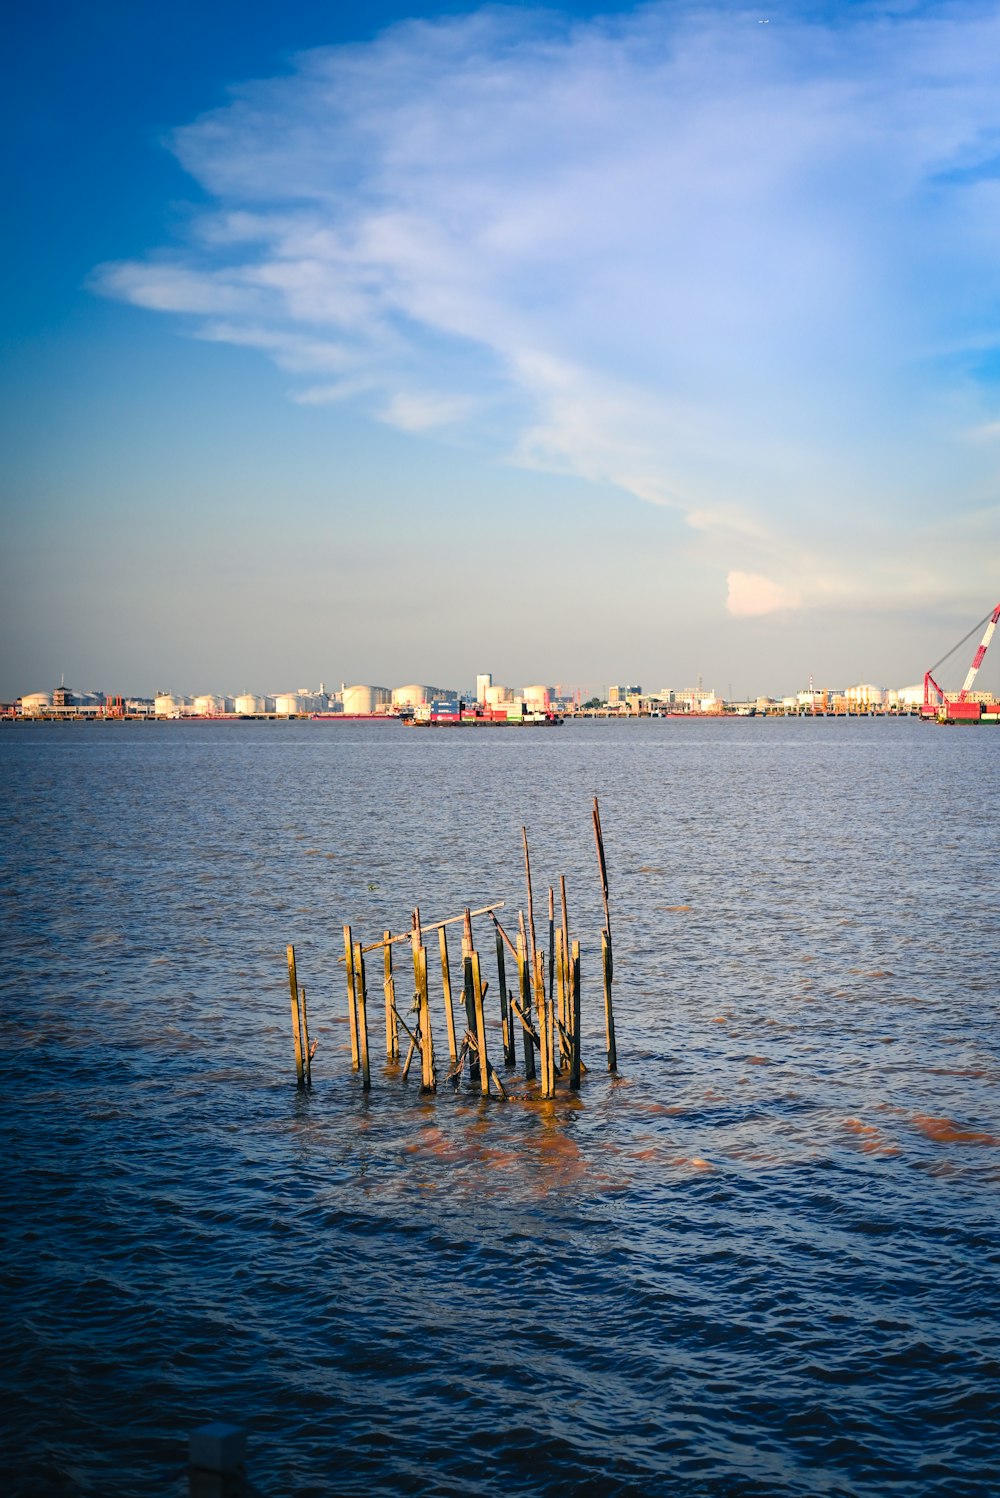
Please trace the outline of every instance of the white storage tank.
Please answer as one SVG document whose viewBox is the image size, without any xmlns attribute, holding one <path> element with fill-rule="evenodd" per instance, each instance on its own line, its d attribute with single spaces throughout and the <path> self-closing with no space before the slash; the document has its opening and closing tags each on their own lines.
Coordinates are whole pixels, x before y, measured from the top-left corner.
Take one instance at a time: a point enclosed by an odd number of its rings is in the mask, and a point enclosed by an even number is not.
<svg viewBox="0 0 1000 1498">
<path fill-rule="evenodd" d="M 543 709 L 549 707 L 553 693 L 553 688 L 545 685 L 533 685 L 524 687 L 523 694 L 525 705 L 535 709 Z"/>
<path fill-rule="evenodd" d="M 32 716 L 51 707 L 52 703 L 52 694 L 48 692 L 35 692 L 21 696 L 21 716 Z"/>
<path fill-rule="evenodd" d="M 217 716 L 225 713 L 225 701 L 223 697 L 213 694 L 203 694 L 195 697 L 193 704 L 194 714 L 200 716 Z"/>
<path fill-rule="evenodd" d="M 501 685 L 490 684 L 485 689 L 485 706 L 492 708 L 504 705 L 513 700 L 513 694 L 511 688 Z"/>
<path fill-rule="evenodd" d="M 409 684 L 393 689 L 391 696 L 392 706 L 396 708 L 407 707 L 415 708 L 430 703 L 435 698 L 447 695 L 442 689 L 424 684 Z"/>
<path fill-rule="evenodd" d="M 154 716 L 171 718 L 180 716 L 183 709 L 187 706 L 186 699 L 169 693 L 161 693 L 156 695 L 154 702 Z"/>
<path fill-rule="evenodd" d="M 259 715 L 266 712 L 265 698 L 249 693 L 244 693 L 234 699 L 234 710 L 238 715 L 247 716 Z"/>
<path fill-rule="evenodd" d="M 489 691 L 493 684 L 491 673 L 483 673 L 476 676 L 476 689 L 477 701 L 480 705 L 489 703 Z"/>
<path fill-rule="evenodd" d="M 850 702 L 863 709 L 882 706 L 883 700 L 882 690 L 873 684 L 862 683 L 847 689 L 845 695 Z"/>
<path fill-rule="evenodd" d="M 392 695 L 389 690 L 381 687 L 363 684 L 343 688 L 343 713 L 350 715 L 373 715 L 378 708 L 386 706 L 390 703 Z"/>
<path fill-rule="evenodd" d="M 298 693 L 284 693 L 275 695 L 274 701 L 275 705 L 274 711 L 279 716 L 288 716 L 297 715 L 301 710 L 300 697 Z"/>
</svg>

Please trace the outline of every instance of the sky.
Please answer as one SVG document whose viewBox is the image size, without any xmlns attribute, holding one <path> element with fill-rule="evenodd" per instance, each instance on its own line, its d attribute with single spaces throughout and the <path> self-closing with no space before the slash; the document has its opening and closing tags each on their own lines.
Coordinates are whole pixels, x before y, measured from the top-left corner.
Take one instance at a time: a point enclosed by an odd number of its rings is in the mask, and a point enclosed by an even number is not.
<svg viewBox="0 0 1000 1498">
<path fill-rule="evenodd" d="M 127 693 L 281 691 L 325 681 L 468 686 L 482 670 L 509 684 L 707 686 L 728 697 L 864 682 L 912 684 L 1000 600 L 1000 4 L 666 4 L 562 7 L 177 0 L 170 8 L 127 0 L 40 0 L 14 17 L 4 68 L 6 234 L 0 367 L 4 574 L 0 700 L 59 684 Z M 974 641 L 942 671 L 960 685 Z M 999 647 L 986 660 L 981 685 L 1000 683 Z"/>
</svg>

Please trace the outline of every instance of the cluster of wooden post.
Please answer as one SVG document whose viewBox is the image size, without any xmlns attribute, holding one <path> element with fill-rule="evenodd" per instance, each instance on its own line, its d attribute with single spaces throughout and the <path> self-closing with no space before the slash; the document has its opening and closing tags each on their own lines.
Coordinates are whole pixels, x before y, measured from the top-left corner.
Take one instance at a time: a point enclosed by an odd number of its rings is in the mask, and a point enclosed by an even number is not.
<svg viewBox="0 0 1000 1498">
<path fill-rule="evenodd" d="M 497 916 L 503 901 L 423 926 L 418 907 L 413 910 L 409 930 L 395 934 L 385 930 L 381 939 L 366 946 L 354 941 L 351 926 L 343 927 L 352 1068 L 361 1073 L 363 1090 L 371 1089 L 365 955 L 380 949 L 383 955 L 386 1062 L 391 1066 L 400 1063 L 400 1027 L 409 1039 L 401 1076 L 406 1079 L 419 1053 L 422 1092 L 437 1091 L 425 934 L 437 930 L 442 994 L 450 1061 L 447 1079 L 457 1086 L 465 1069 L 483 1096 L 508 1094 L 488 1054 L 484 999 L 489 987 L 474 940 L 472 918 L 489 916 L 494 930 L 504 1068 L 517 1066 L 516 1036 L 521 1033 L 525 1080 L 540 1080 L 540 1097 L 554 1098 L 557 1075 L 566 1075 L 570 1089 L 577 1090 L 585 1068 L 581 1056 L 580 941 L 570 939 L 565 877 L 559 876 L 559 922 L 554 887 L 548 889 L 548 937 L 545 947 L 537 939 L 527 829 L 522 828 L 528 918 L 519 912 L 517 936 L 512 939 Z M 593 817 L 604 909 L 602 948 L 608 1069 L 617 1071 L 612 995 L 613 969 L 607 874 L 598 803 L 594 798 Z M 309 1085 L 311 1056 L 306 1023 L 305 991 L 296 984 L 294 949 L 289 945 L 288 956 L 296 1061 L 300 1085 Z M 465 1029 L 456 1028 L 447 927 L 462 922 L 462 989 Z M 397 1005 L 397 976 L 393 964 L 393 948 L 404 941 L 411 945 L 414 997 L 405 1015 Z M 516 993 L 507 986 L 507 953 L 517 966 Z"/>
</svg>

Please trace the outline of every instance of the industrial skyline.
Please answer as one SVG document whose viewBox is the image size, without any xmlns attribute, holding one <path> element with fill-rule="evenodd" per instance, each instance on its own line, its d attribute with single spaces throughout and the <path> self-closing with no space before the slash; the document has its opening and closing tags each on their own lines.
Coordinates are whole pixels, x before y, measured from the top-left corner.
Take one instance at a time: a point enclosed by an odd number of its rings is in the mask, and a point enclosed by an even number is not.
<svg viewBox="0 0 1000 1498">
<path fill-rule="evenodd" d="M 37 684 L 98 674 L 107 683 L 320 680 L 332 649 L 360 681 L 392 680 L 405 653 L 437 680 L 462 680 L 468 658 L 502 659 L 509 678 L 610 683 L 625 660 L 636 679 L 713 680 L 721 693 L 778 695 L 807 680 L 914 682 L 998 593 L 1000 381 L 994 324 L 1000 281 L 994 225 L 1000 19 L 991 3 L 817 7 L 793 1 L 767 22 L 731 3 L 470 7 L 381 0 L 353 9 L 300 0 L 265 14 L 222 0 L 153 8 L 112 0 L 97 11 L 42 1 L 13 17 L 2 103 L 19 150 L 9 168 L 5 254 L 3 700 Z"/>
</svg>

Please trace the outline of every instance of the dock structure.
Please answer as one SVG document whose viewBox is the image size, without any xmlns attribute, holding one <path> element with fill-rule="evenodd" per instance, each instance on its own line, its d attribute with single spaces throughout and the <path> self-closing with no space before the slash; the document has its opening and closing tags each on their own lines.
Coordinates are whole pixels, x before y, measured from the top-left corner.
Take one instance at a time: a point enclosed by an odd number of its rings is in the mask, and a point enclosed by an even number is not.
<svg viewBox="0 0 1000 1498">
<path fill-rule="evenodd" d="M 580 941 L 571 939 L 565 876 L 559 876 L 559 919 L 556 912 L 555 884 L 548 887 L 547 933 L 538 940 L 527 828 L 522 826 L 525 908 L 518 911 L 516 936 L 507 930 L 499 914 L 506 906 L 504 899 L 425 923 L 417 906 L 406 926 L 365 944 L 357 940 L 350 924 L 343 926 L 344 950 L 338 961 L 344 965 L 352 1072 L 359 1074 L 364 1092 L 372 1087 L 368 1025 L 366 955 L 381 952 L 385 1025 L 385 1078 L 407 1081 L 414 1062 L 419 1062 L 420 1093 L 432 1094 L 438 1091 L 440 1071 L 434 1045 L 432 1005 L 427 937 L 436 931 L 441 982 L 432 986 L 449 1048 L 445 1082 L 458 1090 L 464 1081 L 482 1097 L 554 1099 L 559 1082 L 576 1092 L 587 1069 L 581 1054 L 581 986 Z M 612 997 L 613 969 L 607 868 L 597 797 L 593 800 L 593 821 L 604 916 L 601 940 L 607 1067 L 614 1074 L 618 1067 Z M 308 1036 L 304 989 L 299 987 L 293 946 L 287 947 L 297 1083 L 301 1089 L 311 1087 L 311 1063 L 317 1045 Z M 495 1004 L 499 1017 L 500 1045 L 492 1059 L 489 1050 L 487 995 L 493 996 L 474 922 L 488 920 L 495 953 Z M 461 925 L 461 998 L 456 1019 L 448 928 Z M 413 990 L 409 1005 L 400 1003 L 406 988 L 401 967 L 393 965 L 393 949 L 408 942 L 413 966 Z M 517 1034 L 521 1033 L 524 1092 L 516 1092 Z M 517 974 L 516 989 L 507 986 L 508 958 Z M 400 1032 L 408 1041 L 401 1065 Z"/>
</svg>

